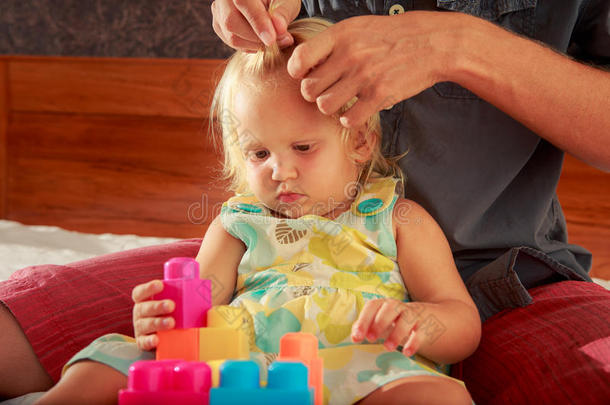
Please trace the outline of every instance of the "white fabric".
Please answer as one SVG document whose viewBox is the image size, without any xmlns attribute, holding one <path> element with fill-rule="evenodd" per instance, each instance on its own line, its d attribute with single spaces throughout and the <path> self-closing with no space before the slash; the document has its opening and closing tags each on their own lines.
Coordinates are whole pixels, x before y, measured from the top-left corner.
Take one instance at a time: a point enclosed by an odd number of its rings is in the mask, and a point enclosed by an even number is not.
<svg viewBox="0 0 610 405">
<path fill-rule="evenodd" d="M 105 254 L 141 247 L 172 242 L 178 240 L 174 238 L 145 237 L 134 235 L 98 234 L 92 234 L 70 231 L 54 226 L 28 226 L 14 221 L 0 220 L 0 280 L 5 280 L 16 270 L 27 266 L 45 264 L 64 264 Z"/>
</svg>

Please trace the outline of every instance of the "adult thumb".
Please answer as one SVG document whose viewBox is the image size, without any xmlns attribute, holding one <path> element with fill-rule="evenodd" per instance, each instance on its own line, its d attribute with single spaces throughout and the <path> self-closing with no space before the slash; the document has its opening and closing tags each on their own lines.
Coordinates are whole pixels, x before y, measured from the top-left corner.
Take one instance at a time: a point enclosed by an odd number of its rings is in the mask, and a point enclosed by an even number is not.
<svg viewBox="0 0 610 405">
<path fill-rule="evenodd" d="M 301 0 L 275 0 L 277 1 L 272 1 L 269 7 L 269 12 L 278 38 L 282 37 L 286 33 L 288 24 L 292 22 L 298 15 L 300 11 L 301 4 Z"/>
</svg>

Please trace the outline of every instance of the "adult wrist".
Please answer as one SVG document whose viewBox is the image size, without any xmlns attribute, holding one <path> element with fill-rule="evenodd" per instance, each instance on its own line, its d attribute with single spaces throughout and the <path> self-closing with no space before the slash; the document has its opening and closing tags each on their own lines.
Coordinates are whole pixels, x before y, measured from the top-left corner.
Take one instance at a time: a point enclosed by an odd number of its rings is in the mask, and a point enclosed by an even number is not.
<svg viewBox="0 0 610 405">
<path fill-rule="evenodd" d="M 483 19 L 462 13 L 457 13 L 451 42 L 452 51 L 448 53 L 448 59 L 445 80 L 457 83 L 464 87 L 472 90 L 478 86 L 484 86 L 493 82 L 493 64 L 501 45 L 505 38 L 498 38 L 497 33 L 504 30 Z"/>
</svg>

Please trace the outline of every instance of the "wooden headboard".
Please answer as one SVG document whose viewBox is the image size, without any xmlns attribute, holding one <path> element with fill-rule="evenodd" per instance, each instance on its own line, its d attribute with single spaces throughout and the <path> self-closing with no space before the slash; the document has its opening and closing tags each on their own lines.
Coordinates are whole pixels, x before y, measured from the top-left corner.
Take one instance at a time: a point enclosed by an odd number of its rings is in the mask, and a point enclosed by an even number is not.
<svg viewBox="0 0 610 405">
<path fill-rule="evenodd" d="M 28 224 L 51 224 L 74 230 L 97 233 L 106 232 L 179 237 L 201 237 L 213 216 L 213 209 L 228 196 L 219 180 L 219 160 L 208 137 L 208 112 L 214 80 L 222 71 L 221 60 L 116 59 L 103 58 L 9 57 L 0 58 L 0 78 L 2 82 L 0 125 L 2 166 L 0 170 L 0 216 Z"/>
<path fill-rule="evenodd" d="M 214 83 L 222 72 L 222 60 L 87 58 L 0 56 L 0 217 L 30 224 L 49 224 L 80 231 L 98 233 L 106 232 L 179 237 L 201 237 L 220 205 L 228 196 L 219 177 L 219 158 L 208 136 L 208 111 Z M 610 176 L 567 156 L 558 192 L 568 221 L 571 242 L 581 244 L 591 250 L 595 257 L 593 274 L 610 280 Z"/>
</svg>

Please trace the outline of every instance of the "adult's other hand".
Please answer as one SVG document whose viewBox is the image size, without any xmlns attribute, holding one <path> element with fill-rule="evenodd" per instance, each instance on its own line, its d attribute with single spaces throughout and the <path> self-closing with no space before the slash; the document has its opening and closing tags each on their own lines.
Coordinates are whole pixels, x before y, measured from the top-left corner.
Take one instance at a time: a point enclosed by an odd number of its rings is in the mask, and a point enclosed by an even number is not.
<svg viewBox="0 0 610 405">
<path fill-rule="evenodd" d="M 294 41 L 293 37 L 287 32 L 287 26 L 299 15 L 301 4 L 300 0 L 215 0 L 211 5 L 213 20 L 213 29 L 223 42 L 234 49 L 250 52 L 257 51 L 263 45 L 270 46 L 277 41 L 280 48 L 292 45 Z"/>
</svg>

